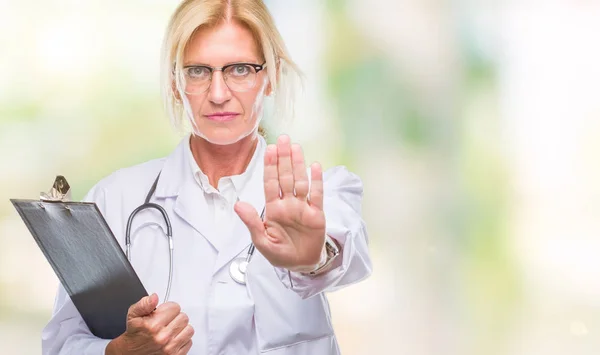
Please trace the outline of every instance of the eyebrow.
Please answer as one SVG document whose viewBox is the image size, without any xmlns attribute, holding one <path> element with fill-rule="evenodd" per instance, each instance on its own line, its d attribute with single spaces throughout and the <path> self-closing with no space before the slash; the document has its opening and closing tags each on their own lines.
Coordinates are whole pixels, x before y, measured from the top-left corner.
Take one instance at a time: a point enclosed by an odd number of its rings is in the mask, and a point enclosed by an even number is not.
<svg viewBox="0 0 600 355">
<path fill-rule="evenodd" d="M 260 60 L 251 60 L 247 59 L 243 60 L 239 60 L 228 62 L 220 66 L 225 66 L 233 64 L 243 63 L 256 64 L 261 64 L 265 61 L 263 59 L 262 63 Z M 211 65 L 203 63 L 193 62 L 187 62 L 189 63 L 184 63 L 183 67 L 203 66 L 207 67 L 211 67 Z"/>
</svg>

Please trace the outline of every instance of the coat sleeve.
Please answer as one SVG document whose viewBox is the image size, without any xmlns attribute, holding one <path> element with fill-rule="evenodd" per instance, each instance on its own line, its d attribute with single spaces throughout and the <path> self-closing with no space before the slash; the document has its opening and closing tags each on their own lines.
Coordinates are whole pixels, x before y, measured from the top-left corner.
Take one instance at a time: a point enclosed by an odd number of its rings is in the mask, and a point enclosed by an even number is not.
<svg viewBox="0 0 600 355">
<path fill-rule="evenodd" d="M 337 257 L 329 271 L 316 276 L 307 275 L 276 267 L 275 270 L 281 281 L 286 287 L 294 291 L 301 297 L 306 299 L 322 292 L 332 292 L 365 279 L 372 273 L 372 265 L 368 249 L 368 236 L 365 224 L 362 218 L 361 211 L 363 188 L 360 178 L 343 167 L 339 166 L 326 171 L 324 175 L 324 210 L 326 218 L 326 229 L 327 235 L 336 240 L 341 247 L 341 254 Z"/>
<path fill-rule="evenodd" d="M 80 355 L 104 355 L 106 346 L 111 341 L 96 337 L 92 334 L 62 285 L 59 285 L 55 301 L 52 317 L 46 326 L 42 331 L 42 355 Z M 87 202 L 95 202 L 102 213 L 105 214 L 105 197 L 103 189 L 94 186 L 83 200 Z"/>
</svg>

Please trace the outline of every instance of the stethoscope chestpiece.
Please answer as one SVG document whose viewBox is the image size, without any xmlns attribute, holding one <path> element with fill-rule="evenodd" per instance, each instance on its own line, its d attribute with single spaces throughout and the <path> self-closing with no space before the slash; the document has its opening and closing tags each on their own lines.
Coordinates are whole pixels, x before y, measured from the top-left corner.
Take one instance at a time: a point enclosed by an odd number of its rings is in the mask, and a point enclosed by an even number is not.
<svg viewBox="0 0 600 355">
<path fill-rule="evenodd" d="M 244 285 L 246 284 L 246 275 L 248 266 L 251 260 L 255 250 L 255 246 L 252 242 L 248 248 L 247 257 L 239 257 L 235 259 L 231 262 L 229 270 L 230 276 L 233 280 L 239 284 Z M 260 218 L 264 221 L 264 217 L 266 206 L 265 206 L 262 211 Z"/>
<path fill-rule="evenodd" d="M 246 284 L 246 272 L 248 265 L 248 261 L 244 257 L 239 257 L 232 261 L 230 265 L 229 272 L 232 279 L 239 284 L 244 285 Z"/>
</svg>

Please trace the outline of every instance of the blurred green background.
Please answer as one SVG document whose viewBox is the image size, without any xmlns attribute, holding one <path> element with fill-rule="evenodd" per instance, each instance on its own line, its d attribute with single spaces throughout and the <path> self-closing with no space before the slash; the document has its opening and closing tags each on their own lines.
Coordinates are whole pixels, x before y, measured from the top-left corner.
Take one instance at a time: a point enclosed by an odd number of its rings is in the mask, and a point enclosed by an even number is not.
<svg viewBox="0 0 600 355">
<path fill-rule="evenodd" d="M 375 274 L 367 281 L 330 295 L 334 323 L 343 354 L 480 355 L 511 354 L 597 354 L 600 347 L 600 144 L 600 0 L 540 2 L 536 1 L 346 0 L 270 0 L 268 4 L 293 56 L 307 77 L 297 119 L 287 123 L 265 116 L 270 141 L 283 132 L 304 146 L 308 161 L 319 160 L 325 168 L 343 164 L 364 179 L 364 217 L 368 226 Z M 0 354 L 39 354 L 40 332 L 50 316 L 58 281 L 8 199 L 36 198 L 50 187 L 56 174 L 65 174 L 79 200 L 95 182 L 117 169 L 169 154 L 181 137 L 170 128 L 159 97 L 159 56 L 164 28 L 178 1 L 0 1 L 0 284 Z"/>
</svg>

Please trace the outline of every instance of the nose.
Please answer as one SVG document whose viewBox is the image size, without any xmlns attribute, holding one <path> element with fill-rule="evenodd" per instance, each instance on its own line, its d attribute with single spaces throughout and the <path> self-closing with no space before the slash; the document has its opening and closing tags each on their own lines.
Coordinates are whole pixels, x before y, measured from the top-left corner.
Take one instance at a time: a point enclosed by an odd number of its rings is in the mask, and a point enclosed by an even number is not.
<svg viewBox="0 0 600 355">
<path fill-rule="evenodd" d="M 231 97 L 231 92 L 227 85 L 226 85 L 222 71 L 214 71 L 212 77 L 208 95 L 209 100 L 213 103 L 219 105 L 224 103 L 228 101 Z"/>
</svg>

